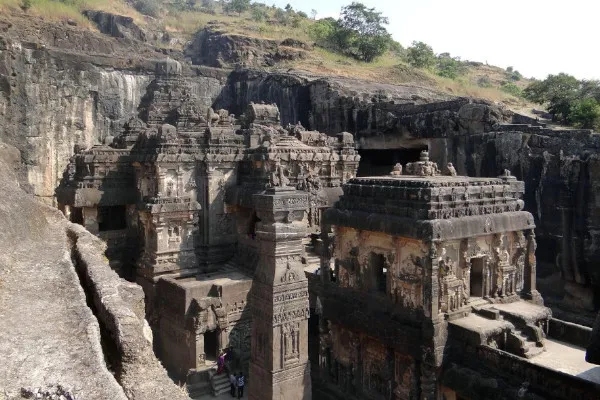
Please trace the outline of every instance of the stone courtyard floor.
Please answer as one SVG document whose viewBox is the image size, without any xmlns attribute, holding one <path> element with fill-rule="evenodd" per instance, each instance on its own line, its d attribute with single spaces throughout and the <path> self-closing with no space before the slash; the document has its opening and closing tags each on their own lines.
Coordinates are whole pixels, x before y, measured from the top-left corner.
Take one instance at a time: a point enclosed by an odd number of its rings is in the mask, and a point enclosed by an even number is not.
<svg viewBox="0 0 600 400">
<path fill-rule="evenodd" d="M 195 397 L 194 400 L 213 400 L 217 399 L 220 400 L 224 400 L 229 399 L 229 400 L 233 399 L 229 393 L 225 393 L 218 396 L 208 395 L 204 395 L 199 397 Z M 247 393 L 248 389 L 248 385 L 245 386 L 245 387 L 243 399 L 247 399 L 248 397 Z"/>
<path fill-rule="evenodd" d="M 536 364 L 555 370 L 563 372 L 596 383 L 600 383 L 600 366 L 586 362 L 585 359 L 585 349 L 569 344 L 551 339 L 546 339 L 544 342 L 546 347 L 546 351 L 537 356 L 530 359 L 529 361 Z"/>
</svg>

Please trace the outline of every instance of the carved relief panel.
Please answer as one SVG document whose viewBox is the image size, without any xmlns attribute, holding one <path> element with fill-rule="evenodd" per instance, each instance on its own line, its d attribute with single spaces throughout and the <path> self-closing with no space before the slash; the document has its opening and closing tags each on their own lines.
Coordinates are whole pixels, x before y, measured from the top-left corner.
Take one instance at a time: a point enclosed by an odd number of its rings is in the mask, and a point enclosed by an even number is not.
<svg viewBox="0 0 600 400">
<path fill-rule="evenodd" d="M 299 362 L 300 356 L 300 324 L 297 322 L 290 322 L 280 326 L 281 344 L 281 362 L 282 368 Z"/>
<path fill-rule="evenodd" d="M 401 238 L 397 238 L 395 242 L 396 248 L 396 258 L 398 261 L 394 263 L 392 268 L 390 292 L 392 300 L 397 304 L 410 309 L 419 308 L 423 307 L 423 295 L 422 291 L 423 285 L 425 257 L 426 253 L 423 245 L 417 241 Z"/>
</svg>

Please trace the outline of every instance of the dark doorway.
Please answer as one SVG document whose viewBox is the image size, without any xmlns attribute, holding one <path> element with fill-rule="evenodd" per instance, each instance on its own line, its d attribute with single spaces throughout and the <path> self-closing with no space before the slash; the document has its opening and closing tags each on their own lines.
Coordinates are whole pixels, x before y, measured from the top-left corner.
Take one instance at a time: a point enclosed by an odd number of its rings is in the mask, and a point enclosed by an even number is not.
<svg viewBox="0 0 600 400">
<path fill-rule="evenodd" d="M 71 222 L 78 224 L 83 225 L 84 222 L 83 217 L 83 209 L 80 207 L 71 207 L 71 214 L 70 216 Z"/>
<path fill-rule="evenodd" d="M 372 150 L 373 149 L 358 150 L 361 157 L 357 174 L 357 176 L 377 176 L 388 175 L 396 163 L 400 163 L 404 166 L 408 163 L 418 161 L 422 150 L 427 150 L 427 146 L 421 146 L 423 147 L 396 149 Z"/>
<path fill-rule="evenodd" d="M 218 329 L 213 331 L 209 331 L 205 332 L 204 337 L 204 349 L 206 360 L 216 361 L 218 354 L 217 355 L 218 347 Z"/>
<path fill-rule="evenodd" d="M 127 228 L 126 205 L 119 205 L 117 206 L 110 206 L 98 207 L 98 217 L 99 231 L 121 230 Z"/>
<path fill-rule="evenodd" d="M 479 256 L 478 258 L 473 258 L 470 260 L 471 264 L 470 287 L 470 297 L 483 297 L 483 280 L 484 258 Z"/>
<path fill-rule="evenodd" d="M 311 370 L 318 371 L 319 367 L 319 341 L 320 343 L 319 334 L 319 315 L 317 314 L 315 309 L 311 308 L 310 311 L 310 316 L 308 322 L 308 347 L 309 359 L 311 362 Z"/>
<path fill-rule="evenodd" d="M 374 285 L 376 290 L 383 293 L 386 293 L 387 285 L 387 268 L 384 254 L 371 253 L 370 258 L 370 262 L 371 268 L 374 274 Z"/>
</svg>

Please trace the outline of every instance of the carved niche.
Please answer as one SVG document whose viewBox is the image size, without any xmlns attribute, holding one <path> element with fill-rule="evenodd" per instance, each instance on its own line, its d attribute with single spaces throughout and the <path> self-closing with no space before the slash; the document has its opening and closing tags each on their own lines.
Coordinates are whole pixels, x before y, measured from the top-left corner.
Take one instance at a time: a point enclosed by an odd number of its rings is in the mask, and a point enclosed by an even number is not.
<svg viewBox="0 0 600 400">
<path fill-rule="evenodd" d="M 282 365 L 285 366 L 299 362 L 300 356 L 300 324 L 297 322 L 289 322 L 281 325 L 281 343 L 282 361 Z"/>
</svg>

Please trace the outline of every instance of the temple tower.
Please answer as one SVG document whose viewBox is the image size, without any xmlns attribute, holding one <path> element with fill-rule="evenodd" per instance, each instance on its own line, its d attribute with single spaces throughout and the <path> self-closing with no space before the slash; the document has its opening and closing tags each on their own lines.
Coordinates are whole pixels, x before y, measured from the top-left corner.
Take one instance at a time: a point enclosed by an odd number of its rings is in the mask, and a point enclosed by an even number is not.
<svg viewBox="0 0 600 400">
<path fill-rule="evenodd" d="M 306 233 L 306 225 L 303 221 L 308 204 L 308 194 L 289 187 L 272 187 L 262 194 L 254 194 L 255 210 L 260 221 L 257 225 L 256 234 L 259 241 L 259 260 L 250 294 L 252 311 L 252 333 L 249 398 L 254 399 L 306 400 L 311 398 L 310 368 L 308 360 L 308 324 L 309 312 L 308 283 L 301 264 L 302 240 Z"/>
</svg>

